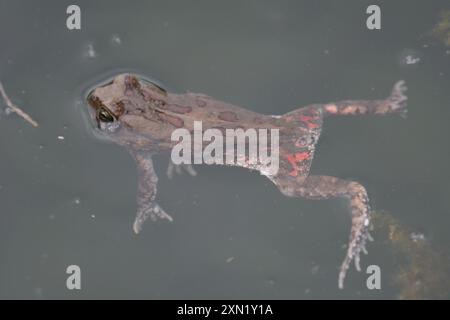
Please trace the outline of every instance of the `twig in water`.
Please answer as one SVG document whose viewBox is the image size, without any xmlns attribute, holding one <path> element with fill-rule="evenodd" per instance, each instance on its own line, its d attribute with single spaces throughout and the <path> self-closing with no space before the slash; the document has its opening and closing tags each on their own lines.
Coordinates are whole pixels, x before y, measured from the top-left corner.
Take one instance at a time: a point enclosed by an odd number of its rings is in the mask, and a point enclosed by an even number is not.
<svg viewBox="0 0 450 320">
<path fill-rule="evenodd" d="M 26 113 L 14 104 L 12 102 L 7 95 L 1 82 L 0 83 L 0 93 L 4 100 L 6 105 L 10 108 L 11 111 L 15 113 L 33 126 L 38 128 L 38 123 L 34 120 Z"/>
</svg>

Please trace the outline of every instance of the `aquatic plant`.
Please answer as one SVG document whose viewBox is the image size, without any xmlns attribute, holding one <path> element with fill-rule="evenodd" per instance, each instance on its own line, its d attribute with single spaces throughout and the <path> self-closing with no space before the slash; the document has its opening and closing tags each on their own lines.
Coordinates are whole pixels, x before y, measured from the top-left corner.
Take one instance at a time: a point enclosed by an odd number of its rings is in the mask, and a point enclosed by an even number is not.
<svg viewBox="0 0 450 320">
<path fill-rule="evenodd" d="M 398 269 L 392 278 L 393 284 L 399 288 L 398 299 L 448 299 L 450 296 L 450 259 L 446 253 L 438 251 L 424 235 L 416 232 L 410 228 L 403 225 L 389 213 L 385 212 L 375 212 L 373 222 L 378 237 L 382 236 L 386 241 L 395 258 Z"/>
<path fill-rule="evenodd" d="M 438 21 L 434 27 L 431 32 L 431 35 L 435 38 L 439 40 L 446 46 L 450 47 L 450 10 L 444 10 L 440 12 L 439 13 L 439 17 Z"/>
</svg>

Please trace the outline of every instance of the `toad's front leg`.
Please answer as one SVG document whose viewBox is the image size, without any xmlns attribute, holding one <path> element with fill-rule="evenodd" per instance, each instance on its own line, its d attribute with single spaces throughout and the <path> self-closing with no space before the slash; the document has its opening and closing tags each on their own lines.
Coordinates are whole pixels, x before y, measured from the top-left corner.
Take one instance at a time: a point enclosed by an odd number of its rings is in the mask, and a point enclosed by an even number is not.
<svg viewBox="0 0 450 320">
<path fill-rule="evenodd" d="M 370 213 L 369 200 L 365 188 L 359 183 L 328 176 L 292 177 L 287 176 L 283 177 L 277 177 L 274 181 L 282 193 L 288 196 L 295 197 L 304 197 L 310 199 L 327 199 L 339 197 L 348 198 L 352 216 L 352 224 L 348 247 L 346 256 L 341 266 L 339 275 L 338 284 L 339 288 L 343 288 L 346 273 L 352 260 L 355 262 L 356 269 L 360 272 L 360 251 L 367 253 L 365 246 L 367 239 L 371 239 L 369 232 L 370 218 Z"/>
<path fill-rule="evenodd" d="M 166 219 L 170 221 L 173 221 L 172 217 L 163 210 L 155 201 L 157 190 L 157 186 L 158 178 L 154 169 L 151 154 L 144 152 L 137 152 L 131 151 L 132 154 L 137 164 L 138 172 L 138 182 L 137 205 L 137 214 L 133 225 L 133 229 L 136 234 L 142 230 L 143 223 L 149 218 L 154 221 L 161 219 Z"/>
</svg>

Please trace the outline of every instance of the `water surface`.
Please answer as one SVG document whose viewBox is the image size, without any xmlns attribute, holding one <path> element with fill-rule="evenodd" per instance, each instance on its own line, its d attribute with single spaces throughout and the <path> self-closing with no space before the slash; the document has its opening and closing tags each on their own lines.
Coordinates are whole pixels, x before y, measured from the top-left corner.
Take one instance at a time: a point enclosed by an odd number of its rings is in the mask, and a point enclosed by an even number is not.
<svg viewBox="0 0 450 320">
<path fill-rule="evenodd" d="M 65 26 L 67 1 L 22 1 L 0 0 L 0 78 L 12 99 L 39 122 L 39 128 L 33 128 L 16 116 L 0 114 L 0 298 L 240 298 L 271 299 L 356 298 L 373 299 L 398 297 L 400 288 L 392 281 L 401 263 L 382 238 L 368 246 L 370 254 L 362 259 L 363 268 L 374 263 L 382 267 L 382 290 L 367 290 L 366 274 L 350 269 L 343 292 L 337 289 L 337 275 L 344 253 L 351 221 L 344 201 L 311 201 L 285 198 L 265 177 L 242 169 L 199 166 L 197 178 L 182 176 L 170 181 L 164 176 L 167 158 L 156 157 L 156 166 L 160 175 L 159 202 L 175 219 L 174 223 L 148 223 L 140 236 L 133 235 L 131 227 L 135 210 L 136 176 L 134 163 L 124 149 L 97 139 L 85 113 L 85 95 L 96 83 L 122 70 L 133 70 L 159 81 L 174 92 L 196 91 L 267 114 L 281 114 L 306 104 L 354 98 L 378 99 L 387 96 L 396 80 L 405 79 L 409 88 L 409 118 L 339 118 L 327 119 L 312 169 L 313 173 L 358 180 L 368 188 L 374 209 L 387 211 L 403 224 L 424 235 L 436 250 L 446 251 L 449 243 L 450 203 L 449 191 L 450 50 L 444 43 L 427 35 L 437 22 L 439 10 L 450 9 L 449 1 L 383 1 L 381 31 L 369 31 L 365 26 L 365 10 L 371 1 L 347 1 L 345 6 L 335 1 L 96 1 L 76 1 L 82 11 L 82 31 L 68 31 Z M 82 271 L 82 291 L 68 291 L 65 285 L 67 265 L 78 264 Z"/>
</svg>

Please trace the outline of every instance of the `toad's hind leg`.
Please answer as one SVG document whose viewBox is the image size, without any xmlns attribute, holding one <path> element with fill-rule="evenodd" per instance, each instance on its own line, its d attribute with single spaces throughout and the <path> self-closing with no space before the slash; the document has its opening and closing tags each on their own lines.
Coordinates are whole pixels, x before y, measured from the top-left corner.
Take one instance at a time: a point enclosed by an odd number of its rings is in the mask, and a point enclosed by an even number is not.
<svg viewBox="0 0 450 320">
<path fill-rule="evenodd" d="M 393 88 L 391 94 L 388 98 L 381 100 L 373 100 L 369 101 L 365 100 L 351 100 L 325 104 L 317 106 L 322 109 L 325 116 L 334 115 L 359 115 L 368 114 L 381 116 L 391 114 L 397 114 L 403 117 L 405 117 L 407 113 L 407 102 L 408 98 L 405 94 L 407 88 L 404 81 L 402 80 L 396 83 Z"/>
<path fill-rule="evenodd" d="M 339 288 L 343 289 L 344 280 L 351 261 L 354 260 L 356 268 L 360 272 L 360 267 L 359 263 L 361 251 L 367 253 L 365 246 L 367 239 L 371 239 L 369 234 L 370 214 L 370 208 L 367 193 L 364 187 L 359 183 L 328 176 L 311 176 L 304 178 L 282 177 L 278 177 L 273 180 L 283 194 L 293 197 L 302 197 L 310 199 L 327 199 L 340 197 L 348 198 L 352 216 L 352 224 L 347 252 L 346 256 L 341 266 L 339 275 L 338 284 Z"/>
</svg>

